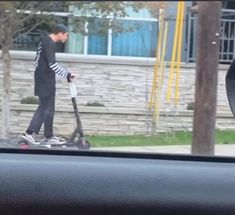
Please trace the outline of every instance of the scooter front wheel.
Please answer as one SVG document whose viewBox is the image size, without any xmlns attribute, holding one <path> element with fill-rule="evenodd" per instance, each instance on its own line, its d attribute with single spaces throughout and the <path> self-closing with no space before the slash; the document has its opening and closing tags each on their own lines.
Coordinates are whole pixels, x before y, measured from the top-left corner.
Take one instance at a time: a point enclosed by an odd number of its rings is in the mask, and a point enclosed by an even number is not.
<svg viewBox="0 0 235 215">
<path fill-rule="evenodd" d="M 89 141 L 85 140 L 86 141 L 80 140 L 79 139 L 78 148 L 81 149 L 90 149 L 90 145 Z"/>
</svg>

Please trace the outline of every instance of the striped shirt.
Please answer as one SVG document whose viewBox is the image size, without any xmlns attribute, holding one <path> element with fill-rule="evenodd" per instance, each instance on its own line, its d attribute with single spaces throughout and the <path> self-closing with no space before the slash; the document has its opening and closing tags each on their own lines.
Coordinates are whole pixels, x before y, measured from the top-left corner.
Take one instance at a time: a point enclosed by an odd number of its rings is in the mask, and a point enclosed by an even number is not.
<svg viewBox="0 0 235 215">
<path fill-rule="evenodd" d="M 68 71 L 66 70 L 56 62 L 52 64 L 49 64 L 50 68 L 59 76 L 64 77 L 62 78 L 66 78 L 68 74 Z"/>
</svg>

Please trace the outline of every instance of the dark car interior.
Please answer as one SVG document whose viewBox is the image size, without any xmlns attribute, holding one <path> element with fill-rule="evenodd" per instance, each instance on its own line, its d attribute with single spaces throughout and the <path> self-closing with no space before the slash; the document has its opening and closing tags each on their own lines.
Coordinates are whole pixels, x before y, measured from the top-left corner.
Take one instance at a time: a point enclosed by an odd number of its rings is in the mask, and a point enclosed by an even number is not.
<svg viewBox="0 0 235 215">
<path fill-rule="evenodd" d="M 116 215 L 125 214 L 132 215 L 143 214 L 166 215 L 175 214 L 200 215 L 204 214 L 219 215 L 235 214 L 235 159 L 231 157 L 215 157 L 180 155 L 137 153 L 84 151 L 54 150 L 44 150 L 0 149 L 0 209 L 1 215 L 34 215 L 41 214 L 45 215 L 54 214 L 84 214 Z"/>
</svg>

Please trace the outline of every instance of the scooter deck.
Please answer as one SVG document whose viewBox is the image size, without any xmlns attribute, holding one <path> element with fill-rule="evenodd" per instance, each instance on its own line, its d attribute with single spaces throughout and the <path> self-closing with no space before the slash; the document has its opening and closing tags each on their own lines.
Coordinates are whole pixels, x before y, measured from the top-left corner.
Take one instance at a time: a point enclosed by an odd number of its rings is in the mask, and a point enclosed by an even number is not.
<svg viewBox="0 0 235 215">
<path fill-rule="evenodd" d="M 38 141 L 34 144 L 33 144 L 22 138 L 18 141 L 17 141 L 16 145 L 17 145 L 22 149 L 34 148 L 35 149 L 46 149 L 44 148 L 51 149 L 77 149 L 77 150 L 81 149 L 78 144 L 71 142 L 67 142 L 60 144 L 47 144 L 43 141 Z"/>
</svg>

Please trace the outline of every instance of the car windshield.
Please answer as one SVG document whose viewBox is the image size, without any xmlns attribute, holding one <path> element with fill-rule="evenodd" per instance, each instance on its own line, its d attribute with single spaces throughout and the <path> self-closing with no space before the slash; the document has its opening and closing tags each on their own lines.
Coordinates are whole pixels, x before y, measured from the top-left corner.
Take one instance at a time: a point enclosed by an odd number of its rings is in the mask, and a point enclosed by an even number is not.
<svg viewBox="0 0 235 215">
<path fill-rule="evenodd" d="M 231 1 L 216 2 L 174 1 L 72 1 L 27 1 L 0 2 L 0 29 L 1 33 L 0 42 L 0 105 L 0 148 L 18 148 L 26 150 L 31 148 L 49 150 L 57 149 L 68 150 L 109 151 L 206 155 L 213 156 L 235 156 L 235 146 L 235 71 L 234 56 L 235 4 Z"/>
</svg>

